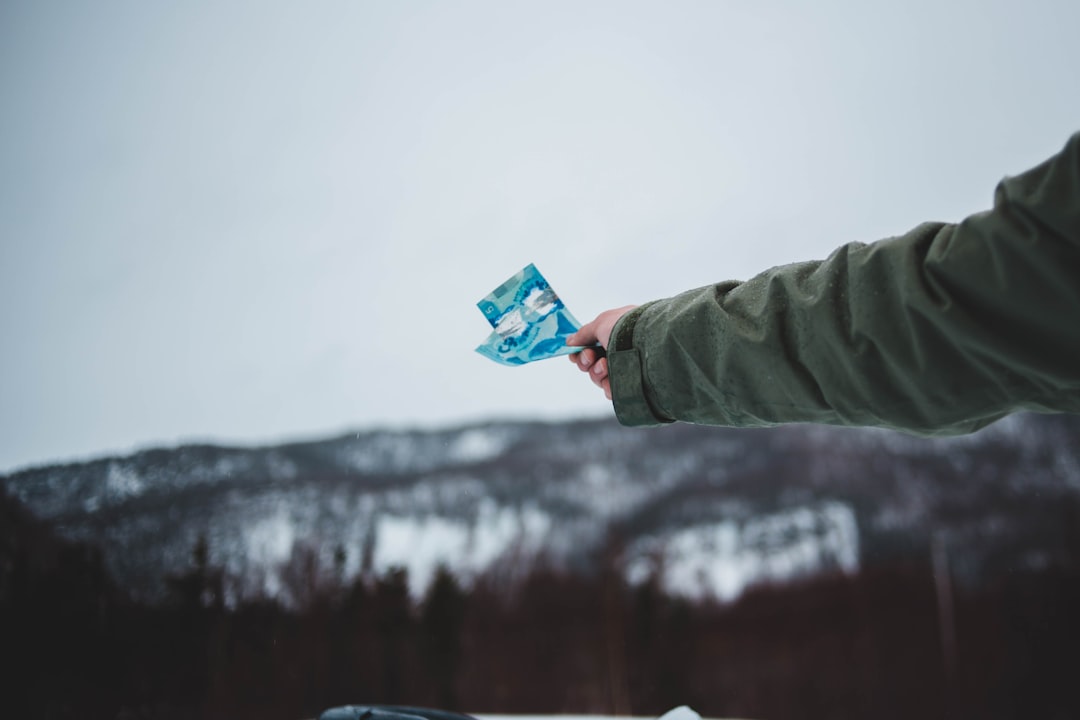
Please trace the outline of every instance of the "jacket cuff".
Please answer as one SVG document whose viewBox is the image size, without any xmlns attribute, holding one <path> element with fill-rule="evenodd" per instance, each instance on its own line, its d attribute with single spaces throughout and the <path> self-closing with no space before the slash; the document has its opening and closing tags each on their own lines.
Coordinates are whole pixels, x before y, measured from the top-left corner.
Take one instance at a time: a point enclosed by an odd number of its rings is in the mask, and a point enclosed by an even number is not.
<svg viewBox="0 0 1080 720">
<path fill-rule="evenodd" d="M 645 394 L 643 364 L 640 350 L 633 346 L 633 333 L 637 322 L 647 305 L 643 305 L 628 312 L 616 323 L 609 341 L 608 354 L 609 376 L 614 408 L 618 421 L 624 426 L 653 426 L 673 422 L 655 413 Z"/>
</svg>

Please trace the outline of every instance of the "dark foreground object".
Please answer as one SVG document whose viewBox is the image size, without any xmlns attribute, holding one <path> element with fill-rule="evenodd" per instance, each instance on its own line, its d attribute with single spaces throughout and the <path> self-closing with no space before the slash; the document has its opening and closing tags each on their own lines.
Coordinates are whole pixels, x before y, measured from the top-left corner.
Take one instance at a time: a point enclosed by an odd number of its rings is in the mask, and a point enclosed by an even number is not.
<svg viewBox="0 0 1080 720">
<path fill-rule="evenodd" d="M 472 716 L 433 709 L 404 706 L 378 705 L 350 705 L 326 710 L 319 716 L 319 720 L 476 720 Z"/>
</svg>

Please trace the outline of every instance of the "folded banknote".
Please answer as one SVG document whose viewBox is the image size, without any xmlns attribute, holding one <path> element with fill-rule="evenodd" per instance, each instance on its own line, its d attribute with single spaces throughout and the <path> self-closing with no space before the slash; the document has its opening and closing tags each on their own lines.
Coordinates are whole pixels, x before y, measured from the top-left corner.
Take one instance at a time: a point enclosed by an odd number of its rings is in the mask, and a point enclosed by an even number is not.
<svg viewBox="0 0 1080 720">
<path fill-rule="evenodd" d="M 499 363 L 507 365 L 521 365 L 529 362 L 578 352 L 582 347 L 566 345 L 566 338 L 580 328 L 580 324 L 567 309 L 546 280 L 533 264 L 529 264 L 477 303 L 494 330 L 484 343 L 476 348 L 477 352 Z"/>
</svg>

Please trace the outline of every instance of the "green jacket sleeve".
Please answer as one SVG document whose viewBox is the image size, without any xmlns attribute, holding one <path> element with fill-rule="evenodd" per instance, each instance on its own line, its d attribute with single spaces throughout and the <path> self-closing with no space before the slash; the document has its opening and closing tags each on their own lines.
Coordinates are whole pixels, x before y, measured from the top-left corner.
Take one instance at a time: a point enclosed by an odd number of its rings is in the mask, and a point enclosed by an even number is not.
<svg viewBox="0 0 1080 720">
<path fill-rule="evenodd" d="M 1080 412 L 1080 132 L 1060 154 L 1024 174 L 1003 180 L 997 187 L 993 209 L 955 224 L 923 224 L 905 235 L 868 245 L 855 243 L 839 248 L 827 260 L 776 267 L 745 282 L 725 282 L 647 304 L 625 315 L 615 326 L 608 351 L 615 413 L 624 425 L 647 425 L 676 421 L 744 427 L 799 422 L 888 427 L 924 434 L 969 433 L 1015 410 Z"/>
</svg>

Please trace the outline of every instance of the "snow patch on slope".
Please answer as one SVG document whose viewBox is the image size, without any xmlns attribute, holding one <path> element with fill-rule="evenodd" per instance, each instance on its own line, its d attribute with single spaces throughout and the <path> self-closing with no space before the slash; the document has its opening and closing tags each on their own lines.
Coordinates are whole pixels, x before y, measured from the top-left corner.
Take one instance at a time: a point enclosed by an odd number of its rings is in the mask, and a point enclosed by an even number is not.
<svg viewBox="0 0 1080 720">
<path fill-rule="evenodd" d="M 501 433 L 497 434 L 489 429 L 479 428 L 474 428 L 462 432 L 451 444 L 448 454 L 448 459 L 457 462 L 479 462 L 493 459 L 499 457 L 506 450 L 508 443 L 507 438 Z"/>
<path fill-rule="evenodd" d="M 284 507 L 279 507 L 276 511 L 259 520 L 247 529 L 244 541 L 246 548 L 245 556 L 253 563 L 267 567 L 272 567 L 288 560 L 297 535 L 295 524 Z"/>
<path fill-rule="evenodd" d="M 636 543 L 628 553 L 627 577 L 633 582 L 642 582 L 659 568 L 663 586 L 670 592 L 690 597 L 713 596 L 723 600 L 732 600 L 753 584 L 770 581 L 784 581 L 823 570 L 836 569 L 849 573 L 857 570 L 859 562 L 858 533 L 854 511 L 845 503 L 827 502 L 816 506 L 798 508 L 753 518 L 743 522 L 731 520 L 697 526 L 673 533 L 664 538 L 650 538 Z"/>
<path fill-rule="evenodd" d="M 108 467 L 105 483 L 106 490 L 110 498 L 121 499 L 137 495 L 143 490 L 144 484 L 138 473 L 131 468 L 115 462 L 111 462 Z"/>
<path fill-rule="evenodd" d="M 468 428 L 456 434 L 417 434 L 384 432 L 372 435 L 359 442 L 341 448 L 337 455 L 337 462 L 342 466 L 365 474 L 386 473 L 403 473 L 432 470 L 450 465 L 458 465 L 485 461 L 497 458 L 505 452 L 516 435 L 506 428 L 494 427 Z"/>
<path fill-rule="evenodd" d="M 530 507 L 519 510 L 498 506 L 488 499 L 481 504 L 476 521 L 471 523 L 438 516 L 421 517 L 397 515 L 383 515 L 378 518 L 374 554 L 374 569 L 381 573 L 394 565 L 408 570 L 412 592 L 421 593 L 429 586 L 440 564 L 449 567 L 465 579 L 485 569 L 507 551 L 512 549 L 527 552 L 539 551 L 551 526 L 551 519 L 538 509 Z"/>
</svg>

